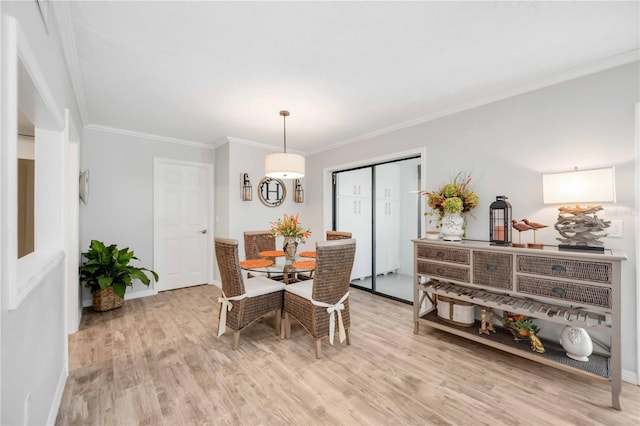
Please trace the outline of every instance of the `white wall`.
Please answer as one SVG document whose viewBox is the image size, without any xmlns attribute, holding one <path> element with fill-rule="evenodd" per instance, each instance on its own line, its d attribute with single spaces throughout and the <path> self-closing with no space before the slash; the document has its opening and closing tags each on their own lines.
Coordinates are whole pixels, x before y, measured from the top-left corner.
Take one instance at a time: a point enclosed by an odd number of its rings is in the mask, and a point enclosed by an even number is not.
<svg viewBox="0 0 640 426">
<path fill-rule="evenodd" d="M 489 206 L 497 195 L 507 195 L 512 206 L 514 219 L 524 218 L 551 225 L 545 229 L 538 231 L 537 242 L 554 245 L 558 236 L 553 226 L 557 218 L 557 207 L 548 207 L 542 204 L 541 172 L 569 170 L 576 166 L 587 168 L 615 165 L 618 202 L 614 205 L 605 205 L 604 215 L 624 220 L 624 239 L 604 238 L 605 247 L 625 251 L 629 259 L 623 264 L 622 351 L 623 379 L 637 383 L 638 375 L 636 344 L 638 333 L 636 326 L 636 268 L 635 240 L 637 236 L 635 204 L 638 190 L 634 182 L 637 171 L 637 152 L 634 140 L 634 104 L 639 100 L 639 69 L 638 62 L 559 84 L 349 145 L 307 156 L 307 175 L 305 179 L 307 194 L 305 222 L 314 229 L 322 229 L 327 222 L 325 203 L 330 203 L 330 194 L 323 193 L 326 187 L 324 169 L 332 169 L 342 164 L 363 163 L 369 158 L 390 157 L 396 153 L 426 148 L 426 168 L 422 175 L 426 189 L 435 189 L 461 171 L 470 171 L 473 178 L 471 186 L 479 195 L 481 203 L 472 213 L 477 217 L 468 221 L 467 238 L 487 240 L 489 235 L 488 218 Z M 532 235 L 523 235 L 523 241 L 530 242 Z"/>
<path fill-rule="evenodd" d="M 293 180 L 284 180 L 287 192 L 286 198 L 282 205 L 275 207 L 267 207 L 259 199 L 257 193 L 260 181 L 264 176 L 264 156 L 275 151 L 240 142 L 236 142 L 232 140 L 217 149 L 217 166 L 222 170 L 221 163 L 226 161 L 227 165 L 226 175 L 222 176 L 216 175 L 216 179 L 221 178 L 228 182 L 228 189 L 225 200 L 216 199 L 216 214 L 221 222 L 229 225 L 216 230 L 216 236 L 231 238 L 239 240 L 239 253 L 242 258 L 244 254 L 243 232 L 251 230 L 263 230 L 270 229 L 270 223 L 282 217 L 284 213 L 291 214 L 300 213 L 300 218 L 304 227 L 310 226 L 306 212 L 307 203 L 294 203 L 293 198 Z M 248 173 L 253 187 L 253 201 L 241 201 L 241 173 Z M 324 240 L 324 230 L 320 228 L 315 228 L 311 239 L 304 244 L 299 246 L 299 250 L 311 249 L 314 245 L 316 240 Z M 279 248 L 283 244 L 280 237 L 276 243 Z M 302 178 L 302 184 L 305 189 L 306 179 Z M 308 196 L 305 190 L 305 201 Z M 220 186 L 220 182 L 216 182 L 216 186 Z"/>
<path fill-rule="evenodd" d="M 0 268 L 3 272 L 0 286 L 1 316 L 0 344 L 1 348 L 0 375 L 1 383 L 0 424 L 45 424 L 54 422 L 62 393 L 67 372 L 66 324 L 66 288 L 64 254 L 46 267 L 31 272 L 38 275 L 38 282 L 14 310 L 8 308 L 8 288 L 16 282 L 6 282 L 4 273 L 10 260 L 3 256 Z M 36 2 L 2 2 L 0 9 L 2 19 L 0 28 L 5 25 L 7 16 L 14 16 L 20 29 L 19 38 L 29 49 L 42 74 L 43 79 L 37 89 L 47 88 L 51 107 L 57 109 L 56 114 L 62 116 L 64 109 L 68 108 L 75 123 L 80 123 L 77 105 L 68 79 L 66 66 L 61 51 L 58 29 L 54 20 L 50 20 L 47 33 L 42 20 Z M 51 215 L 59 225 L 68 210 L 66 184 L 57 195 L 57 200 L 46 197 Z M 52 177 L 61 183 L 66 162 L 64 148 L 59 152 L 42 155 L 55 155 L 50 160 Z M 45 238 L 47 247 L 60 251 L 65 249 L 62 226 L 56 225 Z M 8 245 L 4 237 L 0 236 L 1 247 L 0 252 L 5 251 Z M 6 203 L 7 191 L 2 189 L 2 203 Z M 1 49 L 3 55 L 1 63 L 5 63 L 7 52 Z M 1 216 L 3 226 L 9 219 L 5 216 Z M 3 70 L 2 79 L 6 77 Z"/>
<path fill-rule="evenodd" d="M 138 136 L 84 128 L 80 168 L 90 170 L 90 195 L 87 205 L 81 205 L 80 212 L 81 233 L 80 231 L 81 251 L 87 251 L 93 238 L 108 244 L 117 244 L 120 248 L 129 247 L 140 260 L 134 265 L 153 269 L 153 184 L 154 180 L 153 167 L 154 158 L 166 158 L 176 160 L 214 164 L 214 149 L 160 141 Z M 136 281 L 132 287 L 127 289 L 126 298 L 136 297 L 136 293 L 153 290 Z M 90 291 L 84 288 L 83 298 L 86 302 L 91 299 Z"/>
</svg>

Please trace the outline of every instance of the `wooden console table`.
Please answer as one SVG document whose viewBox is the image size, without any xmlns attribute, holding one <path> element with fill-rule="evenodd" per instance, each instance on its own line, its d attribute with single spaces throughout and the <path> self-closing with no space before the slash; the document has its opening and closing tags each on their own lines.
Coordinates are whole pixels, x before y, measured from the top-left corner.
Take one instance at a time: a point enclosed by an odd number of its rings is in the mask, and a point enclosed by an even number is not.
<svg viewBox="0 0 640 426">
<path fill-rule="evenodd" d="M 588 252 L 562 251 L 552 248 L 542 250 L 494 246 L 481 242 L 451 242 L 414 239 L 414 333 L 418 334 L 420 323 L 547 365 L 611 384 L 612 407 L 620 410 L 621 372 L 621 262 L 626 259 L 625 253 L 607 250 L 605 254 Z M 458 326 L 442 320 L 436 313 L 436 300 L 439 295 L 467 302 L 483 307 L 525 315 L 530 318 L 583 328 L 590 333 L 607 336 L 609 341 L 599 344 L 606 347 L 608 353 L 604 355 L 593 353 L 585 363 L 567 358 L 561 345 L 544 340 L 545 354 L 533 353 L 528 344 L 515 342 L 512 336 L 500 329 L 496 334 L 478 334 L 478 324 L 472 328 Z"/>
</svg>

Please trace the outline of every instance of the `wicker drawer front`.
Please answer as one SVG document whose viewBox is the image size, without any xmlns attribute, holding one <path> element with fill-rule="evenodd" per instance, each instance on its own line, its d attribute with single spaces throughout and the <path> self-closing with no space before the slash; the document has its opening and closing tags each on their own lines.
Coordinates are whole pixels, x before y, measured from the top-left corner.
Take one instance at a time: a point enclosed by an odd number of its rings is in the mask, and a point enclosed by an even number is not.
<svg viewBox="0 0 640 426">
<path fill-rule="evenodd" d="M 557 299 L 572 302 L 578 302 L 581 304 L 606 308 L 611 308 L 612 304 L 612 297 L 610 288 L 564 282 L 525 276 L 517 276 L 517 291 L 521 293 Z"/>
<path fill-rule="evenodd" d="M 484 287 L 488 287 L 513 290 L 513 260 L 512 255 L 503 253 L 498 253 L 478 251 L 474 251 L 473 256 L 473 283 Z"/>
<path fill-rule="evenodd" d="M 470 282 L 470 270 L 467 268 L 460 267 L 420 260 L 418 260 L 418 273 L 421 274 L 441 277 L 468 283 Z"/>
<path fill-rule="evenodd" d="M 470 250 L 464 249 L 460 249 L 431 245 L 418 245 L 417 252 L 418 258 L 432 259 L 445 262 L 461 264 L 466 265 L 470 265 Z"/>
<path fill-rule="evenodd" d="M 549 258 L 545 257 L 517 255 L 517 272 L 555 277 L 573 279 L 598 283 L 611 284 L 612 274 L 612 264 L 604 262 L 587 261 L 560 259 Z"/>
</svg>

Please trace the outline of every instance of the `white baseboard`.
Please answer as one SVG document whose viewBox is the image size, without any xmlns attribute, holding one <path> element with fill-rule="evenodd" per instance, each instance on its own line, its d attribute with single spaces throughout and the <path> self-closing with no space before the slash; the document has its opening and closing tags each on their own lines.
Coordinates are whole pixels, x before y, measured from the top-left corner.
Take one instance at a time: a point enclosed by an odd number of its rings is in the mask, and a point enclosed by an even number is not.
<svg viewBox="0 0 640 426">
<path fill-rule="evenodd" d="M 55 393 L 53 397 L 46 424 L 49 425 L 54 425 L 56 420 L 62 399 L 68 375 L 68 365 L 65 358 L 65 362 L 62 367 Z"/>
<path fill-rule="evenodd" d="M 621 377 L 623 381 L 636 385 L 640 385 L 640 382 L 638 374 L 632 371 L 626 370 L 623 369 L 621 373 Z"/>
<path fill-rule="evenodd" d="M 220 281 L 218 280 L 214 280 L 208 285 L 213 285 L 219 288 L 222 288 L 222 285 Z"/>
<path fill-rule="evenodd" d="M 148 290 L 132 292 L 125 293 L 125 301 L 128 300 L 144 297 L 156 295 L 157 293 L 152 289 L 148 289 Z M 91 307 L 92 305 L 92 299 L 83 299 L 83 303 L 82 306 L 85 307 Z"/>
<path fill-rule="evenodd" d="M 125 293 L 125 300 L 129 300 L 143 297 L 152 296 L 158 294 L 152 289 L 142 291 L 130 292 Z"/>
</svg>

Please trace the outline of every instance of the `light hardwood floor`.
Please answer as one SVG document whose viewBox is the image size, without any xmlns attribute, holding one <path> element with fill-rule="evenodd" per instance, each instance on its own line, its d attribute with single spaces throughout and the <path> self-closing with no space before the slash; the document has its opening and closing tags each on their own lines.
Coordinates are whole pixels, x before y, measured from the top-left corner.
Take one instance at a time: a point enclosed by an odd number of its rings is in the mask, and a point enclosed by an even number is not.
<svg viewBox="0 0 640 426">
<path fill-rule="evenodd" d="M 69 338 L 70 372 L 56 423 L 60 425 L 199 424 L 219 425 L 344 424 L 396 425 L 400 424 L 513 425 L 630 425 L 640 423 L 640 387 L 624 383 L 621 397 L 622 411 L 611 409 L 609 386 L 528 361 L 436 330 L 422 328 L 419 335 L 413 334 L 411 306 L 351 289 L 352 346 L 323 343 L 323 357 L 316 361 L 313 340 L 299 325 L 293 327 L 291 340 L 282 340 L 273 332 L 271 317 L 242 333 L 238 350 L 231 351 L 231 333 L 216 339 L 219 290 L 213 286 L 200 286 L 161 293 L 156 296 L 126 301 L 123 308 L 103 313 L 84 310 L 80 330 Z"/>
</svg>

